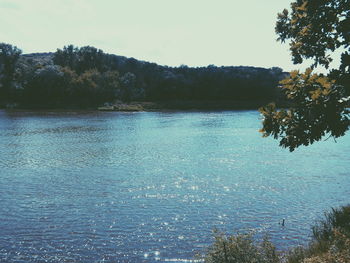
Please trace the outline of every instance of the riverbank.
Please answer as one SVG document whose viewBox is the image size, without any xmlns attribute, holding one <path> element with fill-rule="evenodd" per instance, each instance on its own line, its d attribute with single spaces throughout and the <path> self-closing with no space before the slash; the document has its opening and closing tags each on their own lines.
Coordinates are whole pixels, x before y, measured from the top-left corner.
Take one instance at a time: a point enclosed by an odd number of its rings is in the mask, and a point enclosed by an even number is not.
<svg viewBox="0 0 350 263">
<path fill-rule="evenodd" d="M 269 101 L 201 101 L 196 100 L 192 101 L 169 101 L 147 102 L 130 102 L 126 103 L 122 102 L 111 103 L 107 103 L 103 106 L 97 108 L 98 110 L 105 111 L 149 111 L 172 110 L 235 110 L 256 110 L 260 107 L 267 104 Z"/>
<path fill-rule="evenodd" d="M 253 101 L 225 100 L 174 100 L 170 101 L 136 101 L 126 102 L 118 101 L 111 103 L 105 103 L 104 105 L 98 106 L 60 105 L 62 106 L 52 105 L 21 105 L 17 103 L 0 103 L 0 109 L 23 110 L 88 110 L 111 111 L 126 111 L 124 112 L 133 111 L 146 111 L 181 110 L 188 111 L 205 110 L 256 110 L 260 107 L 269 103 L 271 101 L 257 100 Z"/>
</svg>

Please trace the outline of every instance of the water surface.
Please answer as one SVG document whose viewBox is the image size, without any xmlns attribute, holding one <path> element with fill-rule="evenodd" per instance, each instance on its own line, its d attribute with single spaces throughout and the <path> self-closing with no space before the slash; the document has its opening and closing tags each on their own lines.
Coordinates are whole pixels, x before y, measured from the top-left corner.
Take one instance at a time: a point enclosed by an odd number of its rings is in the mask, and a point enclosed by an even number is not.
<svg viewBox="0 0 350 263">
<path fill-rule="evenodd" d="M 116 112 L 22 112 L 0 111 L 0 262 L 180 262 L 194 258 L 195 252 L 203 252 L 212 241 L 212 229 L 217 228 L 231 233 L 253 230 L 258 236 L 267 232 L 281 250 L 307 241 L 310 234 L 310 226 L 325 210 L 349 203 L 350 189 L 349 161 L 350 139 L 349 134 L 334 143 L 331 139 L 313 146 L 299 149 L 292 153 L 278 147 L 278 142 L 268 138 L 264 140 L 257 131 L 260 127 L 259 113 L 252 111 L 120 113 Z M 285 217 L 286 224 L 283 228 L 279 223 Z"/>
</svg>

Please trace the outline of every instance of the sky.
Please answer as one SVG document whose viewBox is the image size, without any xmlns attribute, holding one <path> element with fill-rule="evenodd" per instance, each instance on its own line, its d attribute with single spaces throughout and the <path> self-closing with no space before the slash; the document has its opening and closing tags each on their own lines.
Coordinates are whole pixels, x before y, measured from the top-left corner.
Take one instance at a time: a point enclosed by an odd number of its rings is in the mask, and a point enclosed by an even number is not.
<svg viewBox="0 0 350 263">
<path fill-rule="evenodd" d="M 290 55 L 289 46 L 276 41 L 277 37 L 274 31 L 277 14 L 285 8 L 289 8 L 291 0 L 248 0 L 242 1 L 230 0 L 52 0 L 0 0 L 0 42 L 9 43 L 15 45 L 25 53 L 42 52 L 54 52 L 65 45 L 72 44 L 79 47 L 89 45 L 101 49 L 105 52 L 157 63 L 161 65 L 176 66 L 184 65 L 193 66 L 205 66 L 213 64 L 217 66 L 233 66 L 280 67 L 286 71 L 294 69 L 305 68 L 305 65 L 293 65 Z"/>
</svg>

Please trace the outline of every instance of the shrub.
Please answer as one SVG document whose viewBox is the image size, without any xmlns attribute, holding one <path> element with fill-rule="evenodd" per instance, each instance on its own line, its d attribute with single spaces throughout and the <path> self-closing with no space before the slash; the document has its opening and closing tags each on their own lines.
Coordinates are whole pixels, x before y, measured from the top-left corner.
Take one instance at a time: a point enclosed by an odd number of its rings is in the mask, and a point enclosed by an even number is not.
<svg viewBox="0 0 350 263">
<path fill-rule="evenodd" d="M 204 262 L 209 263 L 301 263 L 350 263 L 350 205 L 335 209 L 333 209 L 329 212 L 325 213 L 324 219 L 319 221 L 312 229 L 313 233 L 313 238 L 309 245 L 304 247 L 297 247 L 291 250 L 282 257 L 277 251 L 274 245 L 266 237 L 260 242 L 255 242 L 252 234 L 240 234 L 227 236 L 216 231 L 215 237 L 215 241 L 208 249 L 207 253 L 203 258 Z"/>
<path fill-rule="evenodd" d="M 281 261 L 273 244 L 265 237 L 262 242 L 258 243 L 254 242 L 252 234 L 243 234 L 233 235 L 227 236 L 222 233 L 216 233 L 215 237 L 215 241 L 213 245 L 209 247 L 208 252 L 204 258 L 204 262 L 209 263 L 277 263 Z"/>
<path fill-rule="evenodd" d="M 325 213 L 324 219 L 320 221 L 312 228 L 313 232 L 313 239 L 307 248 L 298 248 L 291 250 L 287 257 L 287 262 L 290 263 L 348 263 L 350 262 L 350 205 L 336 209 L 332 209 L 332 211 Z"/>
</svg>

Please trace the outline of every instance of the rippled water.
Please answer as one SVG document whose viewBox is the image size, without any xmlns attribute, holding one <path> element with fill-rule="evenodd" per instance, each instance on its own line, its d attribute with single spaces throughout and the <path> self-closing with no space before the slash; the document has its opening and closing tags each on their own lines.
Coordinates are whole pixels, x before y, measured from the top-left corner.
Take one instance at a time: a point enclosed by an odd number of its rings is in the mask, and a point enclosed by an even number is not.
<svg viewBox="0 0 350 263">
<path fill-rule="evenodd" d="M 257 235 L 268 232 L 281 250 L 307 241 L 310 234 L 310 226 L 326 209 L 349 203 L 350 189 L 349 161 L 350 143 L 349 135 L 339 139 L 337 144 L 330 140 L 291 153 L 278 147 L 278 143 L 270 138 L 263 139 L 257 131 L 260 126 L 259 114 L 254 111 L 208 112 L 119 113 L 115 112 L 0 112 L 0 262 L 156 262 L 182 261 L 193 259 L 196 252 L 203 252 L 212 241 L 212 230 L 216 228 L 231 232 L 254 230 Z M 285 228 L 278 224 L 283 218 L 287 219 Z"/>
</svg>

